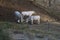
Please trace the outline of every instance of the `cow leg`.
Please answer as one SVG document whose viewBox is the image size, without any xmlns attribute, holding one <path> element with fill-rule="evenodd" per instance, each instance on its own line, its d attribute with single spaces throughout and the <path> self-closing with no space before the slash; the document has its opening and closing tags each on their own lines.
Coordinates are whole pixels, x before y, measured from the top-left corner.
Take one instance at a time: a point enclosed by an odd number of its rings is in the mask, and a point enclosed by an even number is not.
<svg viewBox="0 0 60 40">
<path fill-rule="evenodd" d="M 40 20 L 38 20 L 38 24 L 40 24 Z"/>
<path fill-rule="evenodd" d="M 21 24 L 23 21 L 23 17 L 21 15 Z"/>
<path fill-rule="evenodd" d="M 26 23 L 28 23 L 28 17 L 26 20 Z"/>
<path fill-rule="evenodd" d="M 16 15 L 15 19 L 17 23 L 20 23 L 20 20 Z"/>
<path fill-rule="evenodd" d="M 20 20 L 17 20 L 18 23 L 20 23 Z"/>
<path fill-rule="evenodd" d="M 31 20 L 31 24 L 33 24 L 33 20 Z"/>
</svg>

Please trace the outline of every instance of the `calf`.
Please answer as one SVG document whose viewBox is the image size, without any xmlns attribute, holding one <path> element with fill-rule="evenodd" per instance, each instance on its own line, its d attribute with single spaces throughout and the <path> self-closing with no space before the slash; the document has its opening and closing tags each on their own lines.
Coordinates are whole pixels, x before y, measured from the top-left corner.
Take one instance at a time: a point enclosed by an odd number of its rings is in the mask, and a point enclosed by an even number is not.
<svg viewBox="0 0 60 40">
<path fill-rule="evenodd" d="M 36 20 L 37 20 L 38 24 L 40 24 L 40 16 L 38 15 L 34 15 L 30 16 L 27 20 L 28 21 L 26 22 L 31 21 L 31 24 L 33 24 L 33 21 Z"/>
</svg>

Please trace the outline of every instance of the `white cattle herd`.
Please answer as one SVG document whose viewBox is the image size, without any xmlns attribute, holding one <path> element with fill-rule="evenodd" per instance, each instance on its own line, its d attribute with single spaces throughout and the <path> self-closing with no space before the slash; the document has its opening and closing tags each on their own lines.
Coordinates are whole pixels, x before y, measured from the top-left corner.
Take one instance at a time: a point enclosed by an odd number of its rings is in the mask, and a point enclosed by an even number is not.
<svg viewBox="0 0 60 40">
<path fill-rule="evenodd" d="M 37 13 L 34 11 L 26 11 L 18 12 L 20 11 L 15 11 L 14 13 L 16 21 L 16 22 L 21 23 L 23 23 L 25 21 L 27 23 L 30 21 L 32 25 L 34 22 L 35 19 L 39 25 L 40 23 L 40 15 L 32 15 Z M 27 20 L 24 20 L 25 15 L 26 16 L 29 16 L 25 19 Z"/>
</svg>

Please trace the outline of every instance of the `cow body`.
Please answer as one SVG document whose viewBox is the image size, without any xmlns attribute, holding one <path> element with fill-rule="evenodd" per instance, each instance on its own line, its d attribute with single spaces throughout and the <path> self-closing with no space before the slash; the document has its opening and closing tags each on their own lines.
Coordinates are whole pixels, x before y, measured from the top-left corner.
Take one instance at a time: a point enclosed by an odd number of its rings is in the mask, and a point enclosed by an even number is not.
<svg viewBox="0 0 60 40">
<path fill-rule="evenodd" d="M 29 17 L 30 16 L 33 14 L 35 14 L 35 11 L 22 11 L 23 18 L 25 19 L 25 22 L 27 22 L 27 20 Z"/>
<path fill-rule="evenodd" d="M 34 15 L 30 16 L 27 20 L 28 21 L 26 22 L 31 21 L 31 24 L 33 24 L 33 21 L 36 20 L 37 20 L 37 23 L 40 24 L 40 16 L 38 15 Z"/>
<path fill-rule="evenodd" d="M 16 12 L 13 14 L 15 14 L 15 18 L 19 24 L 20 21 L 23 22 L 23 18 L 22 14 L 18 11 L 14 11 Z"/>
</svg>

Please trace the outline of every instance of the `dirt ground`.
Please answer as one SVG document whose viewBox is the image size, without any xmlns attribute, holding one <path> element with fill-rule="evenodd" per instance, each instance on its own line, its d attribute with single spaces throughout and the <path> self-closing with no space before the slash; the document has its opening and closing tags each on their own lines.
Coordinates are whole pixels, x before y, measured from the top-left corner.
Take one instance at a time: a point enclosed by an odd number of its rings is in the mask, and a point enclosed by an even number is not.
<svg viewBox="0 0 60 40">
<path fill-rule="evenodd" d="M 36 11 L 37 14 L 41 16 L 41 20 L 44 21 L 55 21 L 55 19 L 53 17 L 49 16 L 47 12 L 45 10 L 34 5 L 33 4 L 26 1 L 22 1 L 24 0 L 20 1 L 20 3 L 19 4 L 14 6 L 14 8 L 12 7 L 13 8 L 6 6 L 8 5 L 4 6 L 0 6 L 0 18 L 1 20 L 14 21 L 14 15 L 13 14 L 15 10 L 24 11 Z"/>
</svg>

